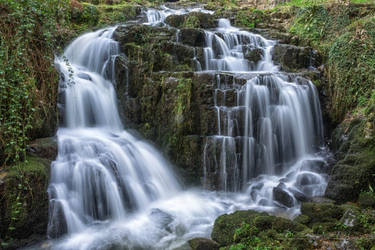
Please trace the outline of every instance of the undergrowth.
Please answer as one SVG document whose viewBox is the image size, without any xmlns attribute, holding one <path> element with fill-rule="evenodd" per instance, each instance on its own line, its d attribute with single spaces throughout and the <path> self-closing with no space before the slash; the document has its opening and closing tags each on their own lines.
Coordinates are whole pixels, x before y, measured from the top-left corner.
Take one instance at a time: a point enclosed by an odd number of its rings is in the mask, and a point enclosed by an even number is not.
<svg viewBox="0 0 375 250">
<path fill-rule="evenodd" d="M 16 1 L 0 0 L 0 32 L 1 36 L 0 45 L 0 157 L 0 166 L 21 160 L 25 157 L 25 150 L 29 135 L 35 121 L 46 115 L 44 108 L 53 106 L 57 99 L 56 94 L 57 74 L 54 68 L 53 59 L 57 41 L 55 35 L 60 26 L 63 26 L 68 17 L 66 9 L 70 5 L 68 0 L 22 0 Z"/>
<path fill-rule="evenodd" d="M 307 43 L 320 50 L 325 58 L 327 69 L 326 74 L 328 78 L 329 85 L 326 89 L 330 96 L 332 108 L 330 114 L 332 122 L 337 124 L 345 117 L 346 113 L 354 109 L 358 106 L 365 106 L 369 99 L 374 88 L 375 78 L 374 76 L 375 56 L 374 48 L 375 44 L 375 20 L 374 16 L 375 12 L 375 6 L 358 6 L 354 8 L 352 5 L 342 5 L 337 4 L 329 6 L 317 5 L 300 8 L 288 30 L 292 33 L 298 35 L 305 44 Z"/>
</svg>

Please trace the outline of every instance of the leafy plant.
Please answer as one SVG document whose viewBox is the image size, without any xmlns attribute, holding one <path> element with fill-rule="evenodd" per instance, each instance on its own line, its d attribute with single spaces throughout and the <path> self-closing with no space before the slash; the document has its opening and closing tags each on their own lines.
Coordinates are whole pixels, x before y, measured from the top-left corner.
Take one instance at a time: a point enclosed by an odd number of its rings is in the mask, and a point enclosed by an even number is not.
<svg viewBox="0 0 375 250">
<path fill-rule="evenodd" d="M 57 74 L 53 66 L 54 54 L 58 43 L 57 36 L 59 28 L 64 25 L 65 21 L 69 18 L 68 9 L 70 5 L 68 0 L 28 0 L 12 1 L 0 0 L 1 15 L 0 24 L 0 32 L 1 36 L 0 45 L 0 134 L 0 165 L 7 164 L 24 159 L 26 146 L 31 130 L 36 122 L 46 116 L 46 108 L 54 106 L 56 95 Z"/>
</svg>

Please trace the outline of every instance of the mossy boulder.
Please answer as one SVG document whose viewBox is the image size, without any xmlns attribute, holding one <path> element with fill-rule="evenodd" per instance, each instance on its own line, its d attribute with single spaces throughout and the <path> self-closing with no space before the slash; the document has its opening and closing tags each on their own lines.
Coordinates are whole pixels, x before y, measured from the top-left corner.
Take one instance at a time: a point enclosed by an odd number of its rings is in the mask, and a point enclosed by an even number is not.
<svg viewBox="0 0 375 250">
<path fill-rule="evenodd" d="M 255 217 L 262 215 L 263 216 L 268 214 L 264 213 L 260 213 L 252 210 L 243 211 L 237 211 L 232 214 L 227 214 L 219 216 L 215 221 L 213 229 L 211 236 L 213 240 L 217 242 L 222 246 L 230 245 L 234 240 L 235 229 L 239 228 L 242 223 L 252 224 Z"/>
<path fill-rule="evenodd" d="M 219 250 L 219 244 L 216 242 L 210 239 L 204 238 L 195 238 L 190 240 L 189 239 L 189 244 L 192 250 Z"/>
<path fill-rule="evenodd" d="M 303 202 L 301 205 L 301 213 L 304 215 L 309 217 L 308 223 L 311 225 L 317 222 L 330 222 L 335 221 L 339 219 L 343 216 L 345 210 L 341 207 L 332 203 L 323 203 L 307 202 Z"/>
<path fill-rule="evenodd" d="M 79 24 L 83 24 L 83 23 L 88 25 L 93 26 L 97 24 L 99 20 L 99 14 L 100 14 L 96 6 L 91 4 L 85 3 L 82 4 L 76 1 L 72 1 L 75 3 L 72 8 L 71 13 L 71 18 L 72 22 Z"/>
<path fill-rule="evenodd" d="M 214 28 L 217 26 L 217 23 L 214 16 L 213 15 L 201 12 L 190 12 L 190 13 L 183 15 L 171 15 L 166 18 L 165 22 L 170 25 L 177 28 L 183 28 L 181 27 L 190 28 L 201 28 L 205 29 Z"/>
<path fill-rule="evenodd" d="M 0 229 L 0 238 L 3 239 L 9 249 L 20 247 L 31 242 L 29 240 L 40 240 L 45 237 L 47 228 L 48 218 L 48 196 L 47 191 L 50 161 L 45 159 L 33 156 L 28 156 L 25 162 L 12 166 L 0 173 L 0 216 L 1 220 Z"/>
<path fill-rule="evenodd" d="M 142 12 L 142 7 L 134 3 L 128 3 L 124 4 L 110 5 L 102 4 L 98 6 L 97 7 L 100 14 L 99 17 L 99 24 L 104 24 L 104 25 L 121 23 L 132 20 L 136 20 Z"/>
<path fill-rule="evenodd" d="M 360 193 L 358 201 L 361 207 L 366 208 L 370 207 L 375 208 L 375 193 L 373 192 L 363 192 L 361 193 Z"/>
<path fill-rule="evenodd" d="M 240 242 L 241 238 L 245 238 L 249 236 L 253 237 L 259 235 L 262 231 L 262 235 L 266 237 L 275 237 L 276 235 L 288 232 L 293 233 L 301 232 L 307 228 L 303 225 L 285 218 L 268 215 L 267 213 L 258 212 L 251 210 L 246 211 L 236 211 L 235 213 L 223 215 L 217 218 L 215 222 L 211 237 L 222 246 L 227 246 L 232 244 L 235 242 Z M 242 227 L 245 230 L 239 231 L 237 230 Z"/>
<path fill-rule="evenodd" d="M 288 249 L 310 249 L 312 245 L 311 239 L 304 234 L 310 230 L 305 226 L 292 220 L 284 218 L 269 215 L 265 213 L 263 213 L 250 210 L 246 211 L 238 211 L 232 214 L 219 216 L 215 222 L 211 237 L 226 249 L 247 249 L 281 247 Z"/>
<path fill-rule="evenodd" d="M 354 113 L 348 114 L 346 119 L 332 132 L 332 143 L 335 154 L 338 161 L 332 168 L 329 181 L 325 195 L 329 198 L 333 199 L 341 203 L 348 201 L 356 201 L 362 191 L 367 191 L 370 185 L 375 182 L 375 176 L 372 175 L 375 173 L 375 161 L 374 140 L 373 129 L 369 128 L 367 124 L 372 122 L 370 113 L 364 114 L 361 110 Z"/>
</svg>

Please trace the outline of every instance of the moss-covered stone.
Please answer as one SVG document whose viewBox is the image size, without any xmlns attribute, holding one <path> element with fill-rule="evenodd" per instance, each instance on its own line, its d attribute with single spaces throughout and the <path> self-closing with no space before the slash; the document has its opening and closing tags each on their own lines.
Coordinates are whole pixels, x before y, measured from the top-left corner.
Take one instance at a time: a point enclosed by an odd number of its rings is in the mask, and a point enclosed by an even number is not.
<svg viewBox="0 0 375 250">
<path fill-rule="evenodd" d="M 216 242 L 212 240 L 205 238 L 195 238 L 191 240 L 189 240 L 189 244 L 192 250 L 218 250 L 219 248 L 219 244 Z"/>
<path fill-rule="evenodd" d="M 80 24 L 84 23 L 90 25 L 95 25 L 98 23 L 99 19 L 99 12 L 96 6 L 91 4 L 85 3 L 81 4 L 77 3 L 72 9 L 71 13 L 71 17 L 72 21 L 78 24 Z"/>
<path fill-rule="evenodd" d="M 372 175 L 375 173 L 375 161 L 374 140 L 373 131 L 368 129 L 367 124 L 371 118 L 366 118 L 362 111 L 348 115 L 347 117 L 333 133 L 333 148 L 336 152 L 336 157 L 338 158 L 338 162 L 334 165 L 331 171 L 331 176 L 326 191 L 326 196 L 339 202 L 352 201 L 356 201 L 358 198 L 361 191 L 368 190 L 369 186 L 375 181 L 375 176 Z M 371 135 L 366 136 L 367 132 Z"/>
<path fill-rule="evenodd" d="M 190 13 L 183 15 L 171 15 L 166 18 L 165 22 L 170 25 L 177 28 L 183 28 L 181 27 L 190 28 L 201 28 L 205 29 L 214 28 L 216 27 L 217 23 L 214 16 L 213 15 L 201 12 L 190 12 Z"/>
<path fill-rule="evenodd" d="M 309 202 L 305 202 L 301 204 L 301 213 L 309 217 L 309 224 L 313 224 L 317 222 L 321 223 L 322 222 L 330 222 L 335 221 L 341 218 L 344 212 L 343 208 L 337 205 L 330 203 L 319 203 Z"/>
<path fill-rule="evenodd" d="M 48 200 L 47 189 L 50 161 L 42 158 L 28 156 L 25 162 L 9 167 L 6 171 L 1 173 L 0 178 L 0 216 L 1 220 L 0 231 L 0 236 L 10 249 L 14 247 L 29 243 L 26 239 L 33 235 L 39 235 L 33 239 L 45 238 L 48 220 Z"/>
<path fill-rule="evenodd" d="M 375 193 L 373 192 L 363 192 L 361 193 L 360 193 L 358 201 L 360 205 L 360 206 L 365 208 L 370 207 L 374 208 L 375 206 Z"/>
<path fill-rule="evenodd" d="M 230 245 L 234 240 L 235 229 L 240 227 L 242 223 L 252 224 L 253 220 L 258 216 L 262 214 L 252 210 L 247 211 L 237 211 L 232 214 L 228 214 L 219 216 L 215 221 L 214 227 L 211 235 L 212 239 L 219 243 L 221 247 L 222 246 Z"/>
<path fill-rule="evenodd" d="M 296 222 L 284 218 L 267 215 L 266 213 L 261 213 L 250 210 L 248 211 L 238 211 L 232 214 L 220 216 L 215 222 L 211 237 L 222 246 L 220 247 L 226 247 L 226 249 L 242 249 L 267 248 L 276 249 L 280 248 L 284 249 L 308 249 L 312 246 L 311 239 L 304 234 L 310 231 L 304 226 Z"/>
</svg>

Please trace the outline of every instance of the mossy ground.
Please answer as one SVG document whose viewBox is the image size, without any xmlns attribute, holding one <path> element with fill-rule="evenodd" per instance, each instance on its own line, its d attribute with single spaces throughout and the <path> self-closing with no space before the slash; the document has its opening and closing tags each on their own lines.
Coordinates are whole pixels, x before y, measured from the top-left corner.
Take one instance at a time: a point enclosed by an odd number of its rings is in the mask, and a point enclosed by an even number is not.
<svg viewBox="0 0 375 250">
<path fill-rule="evenodd" d="M 352 204 L 338 206 L 332 203 L 318 203 L 308 202 L 302 204 L 301 214 L 293 220 L 272 216 L 265 213 L 261 213 L 250 210 L 246 211 L 238 211 L 232 214 L 220 216 L 215 222 L 214 228 L 211 237 L 221 246 L 220 250 L 269 249 L 339 249 L 344 246 L 350 249 L 371 249 L 375 244 L 375 214 L 373 210 L 362 209 Z"/>
</svg>

